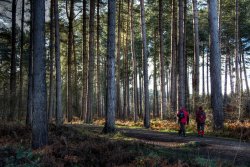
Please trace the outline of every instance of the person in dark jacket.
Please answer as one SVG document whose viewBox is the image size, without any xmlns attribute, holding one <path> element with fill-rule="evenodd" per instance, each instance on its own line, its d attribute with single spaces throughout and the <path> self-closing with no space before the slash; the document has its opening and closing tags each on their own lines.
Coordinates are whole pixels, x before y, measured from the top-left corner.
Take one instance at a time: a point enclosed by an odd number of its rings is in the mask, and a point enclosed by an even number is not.
<svg viewBox="0 0 250 167">
<path fill-rule="evenodd" d="M 196 116 L 197 128 L 198 136 L 204 137 L 202 136 L 204 136 L 204 131 L 206 118 L 206 114 L 201 105 L 196 112 Z"/>
<path fill-rule="evenodd" d="M 179 136 L 184 136 L 185 138 L 186 134 L 185 125 L 187 124 L 188 126 L 189 122 L 189 114 L 187 110 L 186 111 L 185 107 L 182 107 L 177 114 L 178 120 L 180 127 L 179 132 Z"/>
</svg>

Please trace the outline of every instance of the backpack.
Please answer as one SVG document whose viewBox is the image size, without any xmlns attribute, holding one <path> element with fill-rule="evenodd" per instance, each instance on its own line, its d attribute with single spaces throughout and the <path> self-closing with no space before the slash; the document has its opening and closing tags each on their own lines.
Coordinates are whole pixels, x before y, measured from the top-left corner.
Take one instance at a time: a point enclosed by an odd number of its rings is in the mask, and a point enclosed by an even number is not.
<svg viewBox="0 0 250 167">
<path fill-rule="evenodd" d="M 178 117 L 179 117 L 180 120 L 185 117 L 184 113 L 185 112 L 181 110 Z"/>
<path fill-rule="evenodd" d="M 206 116 L 204 111 L 201 111 L 199 114 L 199 115 L 198 119 L 200 123 L 204 123 L 206 118 Z"/>
</svg>

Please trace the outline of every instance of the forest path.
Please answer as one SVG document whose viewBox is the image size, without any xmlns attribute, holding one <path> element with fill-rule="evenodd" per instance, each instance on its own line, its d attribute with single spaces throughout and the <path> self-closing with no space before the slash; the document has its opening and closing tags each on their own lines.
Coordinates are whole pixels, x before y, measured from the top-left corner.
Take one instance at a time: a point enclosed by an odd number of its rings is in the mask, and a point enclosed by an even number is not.
<svg viewBox="0 0 250 167">
<path fill-rule="evenodd" d="M 234 139 L 217 137 L 208 136 L 200 137 L 191 135 L 186 137 L 180 137 L 177 133 L 161 132 L 155 131 L 148 129 L 139 129 L 121 128 L 117 128 L 117 131 L 130 138 L 134 138 L 141 142 L 149 144 L 167 148 L 172 150 L 178 155 L 179 153 L 184 155 L 187 154 L 191 154 L 194 156 L 201 156 L 207 159 L 214 159 L 218 161 L 222 160 L 227 160 L 230 164 L 237 165 L 250 166 L 250 143 L 248 142 L 238 140 Z M 77 129 L 82 128 L 86 128 L 91 131 L 94 131 L 98 133 L 101 133 L 103 126 L 87 125 L 67 125 L 73 127 Z"/>
</svg>

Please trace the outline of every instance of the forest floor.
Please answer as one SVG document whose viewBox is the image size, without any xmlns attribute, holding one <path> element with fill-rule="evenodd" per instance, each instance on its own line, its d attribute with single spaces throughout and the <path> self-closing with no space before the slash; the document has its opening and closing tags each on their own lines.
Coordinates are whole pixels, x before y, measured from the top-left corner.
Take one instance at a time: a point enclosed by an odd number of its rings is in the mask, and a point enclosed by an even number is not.
<svg viewBox="0 0 250 167">
<path fill-rule="evenodd" d="M 246 166 L 250 166 L 250 147 L 249 138 L 245 138 L 239 137 L 242 139 L 232 138 L 218 137 L 210 135 L 202 138 L 198 137 L 193 133 L 188 133 L 186 137 L 179 137 L 176 132 L 166 132 L 156 131 L 152 125 L 152 129 L 145 129 L 136 127 L 132 128 L 124 126 L 117 126 L 117 132 L 113 134 L 101 134 L 103 125 L 95 124 L 90 125 L 82 124 L 67 124 L 61 127 L 57 127 L 53 125 L 49 125 L 49 143 L 46 147 L 36 150 L 31 150 L 31 129 L 20 124 L 6 124 L 0 123 L 0 167 L 5 166 L 108 166 L 177 166 Z"/>
</svg>

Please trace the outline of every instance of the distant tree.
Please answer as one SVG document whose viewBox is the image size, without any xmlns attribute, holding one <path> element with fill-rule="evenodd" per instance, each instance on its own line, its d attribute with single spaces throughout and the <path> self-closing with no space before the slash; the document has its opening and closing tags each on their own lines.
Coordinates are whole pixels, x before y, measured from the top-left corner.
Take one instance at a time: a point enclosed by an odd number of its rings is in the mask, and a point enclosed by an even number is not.
<svg viewBox="0 0 250 167">
<path fill-rule="evenodd" d="M 107 60 L 107 95 L 106 110 L 105 125 L 103 131 L 104 133 L 108 133 L 116 131 L 115 130 L 115 97 L 116 99 L 115 88 L 116 84 L 115 83 L 115 37 L 116 17 L 116 1 L 114 0 L 108 0 L 108 38 L 107 45 L 108 43 Z"/>
<path fill-rule="evenodd" d="M 34 1 L 32 10 L 34 15 L 33 19 L 33 51 L 34 55 L 33 60 L 34 64 L 33 69 L 33 103 L 32 124 L 32 149 L 36 149 L 48 144 L 48 137 L 47 108 L 47 104 L 46 81 L 46 70 L 45 65 L 46 67 L 45 38 L 45 0 L 41 0 L 37 1 Z"/>
</svg>

